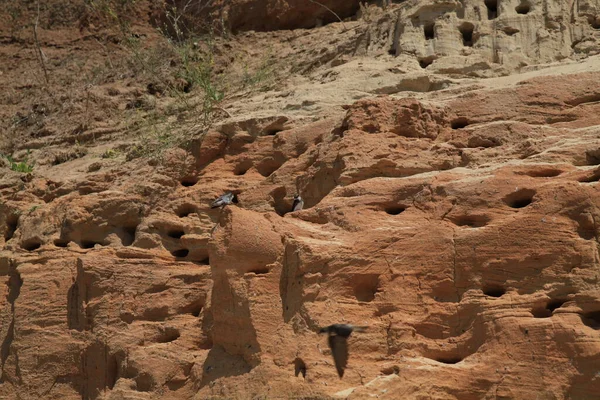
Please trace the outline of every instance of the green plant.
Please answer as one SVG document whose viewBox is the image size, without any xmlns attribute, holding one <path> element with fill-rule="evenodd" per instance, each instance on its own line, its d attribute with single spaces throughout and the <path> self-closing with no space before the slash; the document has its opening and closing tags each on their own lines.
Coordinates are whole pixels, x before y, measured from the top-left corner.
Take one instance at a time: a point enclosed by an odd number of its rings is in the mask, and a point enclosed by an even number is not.
<svg viewBox="0 0 600 400">
<path fill-rule="evenodd" d="M 101 158 L 107 159 L 111 159 L 116 158 L 119 156 L 120 152 L 118 149 L 109 149 L 102 153 Z"/>
<path fill-rule="evenodd" d="M 15 161 L 12 157 L 8 155 L 4 156 L 10 164 L 9 168 L 13 171 L 24 173 L 32 173 L 34 166 L 34 162 L 29 163 L 30 150 L 28 150 L 26 155 L 23 161 L 19 162 Z"/>
</svg>

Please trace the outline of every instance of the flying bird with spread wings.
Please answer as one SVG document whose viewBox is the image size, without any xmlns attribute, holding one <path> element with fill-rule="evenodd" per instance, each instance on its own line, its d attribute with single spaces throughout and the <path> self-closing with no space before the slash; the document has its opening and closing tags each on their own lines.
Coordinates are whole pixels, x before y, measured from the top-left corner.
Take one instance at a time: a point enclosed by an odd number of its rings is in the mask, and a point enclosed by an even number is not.
<svg viewBox="0 0 600 400">
<path fill-rule="evenodd" d="M 365 326 L 356 326 L 348 324 L 334 324 L 320 329 L 319 333 L 328 333 L 328 344 L 331 350 L 334 361 L 339 377 L 342 378 L 348 363 L 349 353 L 347 340 L 353 331 L 359 332 L 363 332 L 368 328 Z"/>
</svg>

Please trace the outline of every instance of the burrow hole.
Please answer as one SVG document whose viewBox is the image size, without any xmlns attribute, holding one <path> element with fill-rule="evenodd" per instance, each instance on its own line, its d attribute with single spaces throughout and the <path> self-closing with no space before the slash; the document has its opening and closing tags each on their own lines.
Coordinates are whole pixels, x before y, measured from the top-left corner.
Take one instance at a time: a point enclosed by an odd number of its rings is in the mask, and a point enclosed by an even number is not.
<svg viewBox="0 0 600 400">
<path fill-rule="evenodd" d="M 531 8 L 531 4 L 527 1 L 522 1 L 516 8 L 515 6 L 515 11 L 519 14 L 527 14 L 530 12 Z"/>
<path fill-rule="evenodd" d="M 487 225 L 491 219 L 488 215 L 460 215 L 449 219 L 457 226 L 464 226 L 474 228 L 482 227 Z"/>
<path fill-rule="evenodd" d="M 306 378 L 306 374 L 307 368 L 305 363 L 301 358 L 297 357 L 296 357 L 294 361 L 294 372 L 296 377 L 300 375 L 301 374 L 303 378 Z"/>
<path fill-rule="evenodd" d="M 588 16 L 588 21 L 590 25 L 593 29 L 599 30 L 600 28 L 600 17 L 596 16 L 597 17 L 592 16 Z"/>
<path fill-rule="evenodd" d="M 279 162 L 272 158 L 266 158 L 260 163 L 256 166 L 257 171 L 264 177 L 268 177 L 271 175 L 281 167 L 283 163 Z"/>
<path fill-rule="evenodd" d="M 84 249 L 92 249 L 97 245 L 104 246 L 105 244 L 106 243 L 90 240 L 81 240 L 80 247 Z"/>
<path fill-rule="evenodd" d="M 503 200 L 505 204 L 512 208 L 523 208 L 531 204 L 534 196 L 536 192 L 530 189 L 521 189 L 506 196 Z"/>
<path fill-rule="evenodd" d="M 402 213 L 406 210 L 406 208 L 402 206 L 391 206 L 393 207 L 389 207 L 385 208 L 385 212 L 390 215 L 398 215 Z"/>
<path fill-rule="evenodd" d="M 464 128 L 469 125 L 469 122 L 467 118 L 465 117 L 459 117 L 451 121 L 451 128 L 455 130 Z"/>
<path fill-rule="evenodd" d="M 127 227 L 121 227 L 121 232 L 117 233 L 121 240 L 123 246 L 131 246 L 135 240 L 135 235 L 137 230 L 137 226 L 129 226 Z"/>
<path fill-rule="evenodd" d="M 192 308 L 191 313 L 191 315 L 195 317 L 199 317 L 201 313 L 203 308 L 203 304 L 202 303 L 198 303 Z"/>
<path fill-rule="evenodd" d="M 582 315 L 581 316 L 582 322 L 587 326 L 597 330 L 600 330 L 600 311 L 596 311 L 594 312 L 589 312 Z"/>
<path fill-rule="evenodd" d="M 435 35 L 435 25 L 433 22 L 429 22 L 424 25 L 424 35 L 426 40 L 430 40 L 434 39 Z"/>
<path fill-rule="evenodd" d="M 380 372 L 384 375 L 390 375 L 394 374 L 398 375 L 400 372 L 400 367 L 397 365 L 392 365 L 394 366 L 385 367 L 380 370 Z"/>
<path fill-rule="evenodd" d="M 591 149 L 586 151 L 586 164 L 589 165 L 599 165 L 600 163 L 600 148 L 596 149 Z"/>
<path fill-rule="evenodd" d="M 261 267 L 263 268 L 256 268 L 249 271 L 249 272 L 254 274 L 257 275 L 262 275 L 267 274 L 271 271 L 266 267 Z"/>
<path fill-rule="evenodd" d="M 501 29 L 506 35 L 511 36 L 515 35 L 516 33 L 520 32 L 520 30 L 516 28 L 510 27 L 505 27 Z"/>
<path fill-rule="evenodd" d="M 4 236 L 5 240 L 6 241 L 10 240 L 13 237 L 16 230 L 18 226 L 19 219 L 19 215 L 11 214 L 7 216 L 7 218 L 6 222 L 7 226 L 6 231 Z"/>
<path fill-rule="evenodd" d="M 533 316 L 536 318 L 547 318 L 551 317 L 554 311 L 562 306 L 567 300 L 561 299 L 555 299 L 550 301 L 542 308 L 534 308 L 532 311 Z"/>
<path fill-rule="evenodd" d="M 182 178 L 181 182 L 180 180 L 181 185 L 185 187 L 189 187 L 193 186 L 198 183 L 198 178 L 195 176 L 188 176 L 183 178 Z"/>
<path fill-rule="evenodd" d="M 210 265 L 210 261 L 209 256 L 198 261 L 194 261 L 195 264 L 200 265 Z"/>
<path fill-rule="evenodd" d="M 174 257 L 178 258 L 182 258 L 187 257 L 188 253 L 189 255 L 189 250 L 187 249 L 181 249 L 177 250 L 171 251 L 171 253 Z"/>
<path fill-rule="evenodd" d="M 537 169 L 524 172 L 524 174 L 529 176 L 532 177 L 555 177 L 561 174 L 564 171 L 562 171 L 558 169 L 548 168 L 544 168 L 546 169 Z"/>
<path fill-rule="evenodd" d="M 596 182 L 600 180 L 600 169 L 598 169 L 591 174 L 585 177 L 579 179 L 579 182 L 585 183 L 589 183 Z"/>
<path fill-rule="evenodd" d="M 473 24 L 468 22 L 464 22 L 459 26 L 459 30 L 462 36 L 463 45 L 465 46 L 472 47 L 474 43 L 473 33 L 474 31 L 474 26 Z"/>
<path fill-rule="evenodd" d="M 361 302 L 370 302 L 374 300 L 378 289 L 379 283 L 379 279 L 378 275 L 356 275 L 352 278 L 354 285 L 354 294 L 357 300 Z"/>
<path fill-rule="evenodd" d="M 487 16 L 488 20 L 491 20 L 497 18 L 498 14 L 498 0 L 484 0 L 484 3 L 487 9 Z"/>
<path fill-rule="evenodd" d="M 183 230 L 179 229 L 172 229 L 167 232 L 167 235 L 172 238 L 176 239 L 180 239 L 185 233 Z"/>
<path fill-rule="evenodd" d="M 282 127 L 271 127 L 273 128 L 268 128 L 264 130 L 264 135 L 267 136 L 274 136 L 278 133 L 284 131 L 284 128 Z"/>
<path fill-rule="evenodd" d="M 70 241 L 66 239 L 55 239 L 54 242 L 53 242 L 56 247 L 66 248 L 68 245 Z"/>
<path fill-rule="evenodd" d="M 245 175 L 250 168 L 252 168 L 253 164 L 252 161 L 247 160 L 241 162 L 235 166 L 234 171 L 234 175 L 239 176 Z"/>
<path fill-rule="evenodd" d="M 21 245 L 22 248 L 28 251 L 33 251 L 41 247 L 41 242 L 39 239 L 35 238 L 34 239 L 30 239 L 23 242 Z"/>
<path fill-rule="evenodd" d="M 196 213 L 197 211 L 194 205 L 188 204 L 183 204 L 177 208 L 176 213 L 180 218 L 184 218 L 193 213 Z"/>
<path fill-rule="evenodd" d="M 456 364 L 463 360 L 459 357 L 439 357 L 435 360 L 441 363 L 448 364 Z"/>
<path fill-rule="evenodd" d="M 165 327 L 160 329 L 159 335 L 157 336 L 156 341 L 159 343 L 165 343 L 172 342 L 179 338 L 180 336 L 180 331 L 177 329 L 173 327 Z"/>
<path fill-rule="evenodd" d="M 425 57 L 419 58 L 419 65 L 424 69 L 426 68 L 434 62 L 435 58 L 434 56 L 428 56 L 430 57 Z"/>
<path fill-rule="evenodd" d="M 491 297 L 498 298 L 505 294 L 506 293 L 506 289 L 502 286 L 497 284 L 486 284 L 482 289 L 484 295 Z"/>
</svg>

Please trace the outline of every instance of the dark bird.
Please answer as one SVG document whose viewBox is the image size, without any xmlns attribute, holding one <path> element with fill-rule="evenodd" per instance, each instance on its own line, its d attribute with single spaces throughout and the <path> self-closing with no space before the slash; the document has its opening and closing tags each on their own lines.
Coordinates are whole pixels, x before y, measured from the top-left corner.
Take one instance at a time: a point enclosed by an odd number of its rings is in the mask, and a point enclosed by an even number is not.
<svg viewBox="0 0 600 400">
<path fill-rule="evenodd" d="M 232 193 L 233 192 L 227 192 L 219 197 L 211 204 L 211 208 L 223 207 L 230 204 L 238 202 L 237 195 Z"/>
<path fill-rule="evenodd" d="M 295 196 L 294 194 L 294 199 L 292 207 L 292 212 L 300 210 L 302 210 L 304 204 L 304 200 L 299 196 L 301 195 L 296 194 Z"/>
<path fill-rule="evenodd" d="M 334 324 L 320 329 L 318 333 L 328 333 L 328 344 L 331 350 L 334 361 L 339 377 L 342 378 L 348 362 L 348 347 L 347 340 L 353 331 L 359 332 L 363 332 L 368 328 L 364 326 L 355 326 L 348 324 Z"/>
</svg>

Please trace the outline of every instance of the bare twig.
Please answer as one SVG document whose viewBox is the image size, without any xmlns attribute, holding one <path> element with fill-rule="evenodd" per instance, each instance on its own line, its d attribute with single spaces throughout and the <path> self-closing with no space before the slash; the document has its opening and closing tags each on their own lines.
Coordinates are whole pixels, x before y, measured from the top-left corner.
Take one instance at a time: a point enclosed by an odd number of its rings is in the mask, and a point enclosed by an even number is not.
<svg viewBox="0 0 600 400">
<path fill-rule="evenodd" d="M 345 30 L 345 26 L 342 20 L 337 13 L 336 13 L 328 7 L 321 3 L 317 1 L 313 0 L 308 0 L 311 2 L 320 6 L 324 8 L 334 15 L 339 21 L 342 25 Z"/>
<path fill-rule="evenodd" d="M 33 29 L 35 45 L 36 45 L 37 53 L 38 58 L 44 73 L 46 83 L 48 84 L 49 83 L 49 79 L 47 71 L 44 60 L 44 55 L 39 44 L 37 33 L 37 27 L 39 22 L 40 10 L 39 0 L 37 0 L 37 13 Z"/>
</svg>

